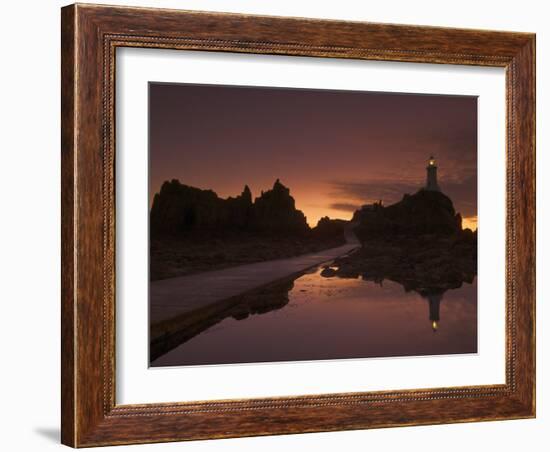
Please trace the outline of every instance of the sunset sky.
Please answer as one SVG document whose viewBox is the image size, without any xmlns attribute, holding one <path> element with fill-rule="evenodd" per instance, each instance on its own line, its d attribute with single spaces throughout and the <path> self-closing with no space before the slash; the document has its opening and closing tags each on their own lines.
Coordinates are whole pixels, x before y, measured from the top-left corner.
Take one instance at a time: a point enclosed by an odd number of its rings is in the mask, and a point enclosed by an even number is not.
<svg viewBox="0 0 550 452">
<path fill-rule="evenodd" d="M 277 178 L 290 189 L 298 208 L 304 212 L 310 225 L 314 226 L 321 216 L 350 219 L 354 211 L 363 204 L 381 199 L 386 205 L 400 200 L 405 193 L 414 193 L 425 184 L 427 159 L 433 154 L 437 160 L 439 186 L 453 200 L 456 210 L 462 214 L 464 227 L 476 228 L 477 214 L 477 98 L 469 96 L 448 96 L 363 92 L 151 83 L 149 96 L 150 108 L 150 201 L 165 180 L 178 179 L 184 184 L 215 191 L 220 197 L 237 196 L 248 183 L 254 197 L 259 196 L 261 190 L 270 189 Z"/>
</svg>

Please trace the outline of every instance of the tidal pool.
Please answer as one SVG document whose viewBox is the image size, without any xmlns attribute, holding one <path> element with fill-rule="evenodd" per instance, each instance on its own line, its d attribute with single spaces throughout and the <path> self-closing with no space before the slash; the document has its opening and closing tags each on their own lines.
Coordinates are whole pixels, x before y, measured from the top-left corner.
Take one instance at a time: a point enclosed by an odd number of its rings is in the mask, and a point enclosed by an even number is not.
<svg viewBox="0 0 550 452">
<path fill-rule="evenodd" d="M 423 296 L 414 291 L 406 292 L 401 284 L 386 280 L 381 283 L 359 279 L 348 279 L 320 276 L 323 268 L 319 266 L 295 278 L 256 291 L 236 304 L 230 311 L 214 321 L 206 324 L 204 330 L 169 351 L 152 362 L 152 366 L 172 366 L 362 358 L 477 353 L 477 279 L 471 284 L 464 283 L 461 288 Z"/>
</svg>

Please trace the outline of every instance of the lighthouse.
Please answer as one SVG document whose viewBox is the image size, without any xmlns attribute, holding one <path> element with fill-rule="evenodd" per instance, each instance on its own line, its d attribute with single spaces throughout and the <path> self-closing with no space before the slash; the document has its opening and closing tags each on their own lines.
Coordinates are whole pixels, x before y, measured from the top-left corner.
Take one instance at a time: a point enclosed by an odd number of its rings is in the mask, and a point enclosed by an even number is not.
<svg viewBox="0 0 550 452">
<path fill-rule="evenodd" d="M 440 191 L 437 180 L 437 167 L 435 159 L 433 156 L 430 156 L 427 167 L 426 166 L 427 174 L 427 181 L 425 189 L 431 191 Z"/>
</svg>

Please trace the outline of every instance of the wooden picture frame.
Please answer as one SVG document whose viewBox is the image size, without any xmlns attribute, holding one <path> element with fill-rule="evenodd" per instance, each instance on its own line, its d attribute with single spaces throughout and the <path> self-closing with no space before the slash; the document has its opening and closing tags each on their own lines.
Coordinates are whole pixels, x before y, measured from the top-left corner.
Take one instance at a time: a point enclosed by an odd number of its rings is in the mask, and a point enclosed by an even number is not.
<svg viewBox="0 0 550 452">
<path fill-rule="evenodd" d="M 528 418 L 535 417 L 535 38 L 534 34 L 288 18 L 75 4 L 62 8 L 62 431 L 62 443 L 75 447 L 187 440 L 461 422 Z M 114 121 L 115 51 L 119 46 L 305 56 L 501 67 L 506 69 L 506 192 L 506 384 L 498 385 L 319 395 L 312 396 L 135 405 L 115 404 L 115 148 Z"/>
</svg>

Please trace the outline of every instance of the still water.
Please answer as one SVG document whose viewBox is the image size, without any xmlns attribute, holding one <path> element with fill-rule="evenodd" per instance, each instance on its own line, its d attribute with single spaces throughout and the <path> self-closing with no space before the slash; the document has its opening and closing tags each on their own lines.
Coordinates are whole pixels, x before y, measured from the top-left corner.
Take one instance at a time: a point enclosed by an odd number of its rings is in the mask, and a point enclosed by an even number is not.
<svg viewBox="0 0 550 452">
<path fill-rule="evenodd" d="M 424 297 L 416 292 L 406 292 L 400 284 L 385 280 L 381 284 L 360 279 L 324 278 L 319 266 L 287 283 L 268 289 L 268 293 L 257 293 L 252 297 L 272 299 L 269 303 L 263 303 L 261 308 L 237 307 L 224 318 L 152 362 L 152 366 L 172 366 L 287 361 L 452 354 L 477 353 L 477 280 L 460 288 Z M 243 299 L 243 305 L 250 301 Z"/>
</svg>

